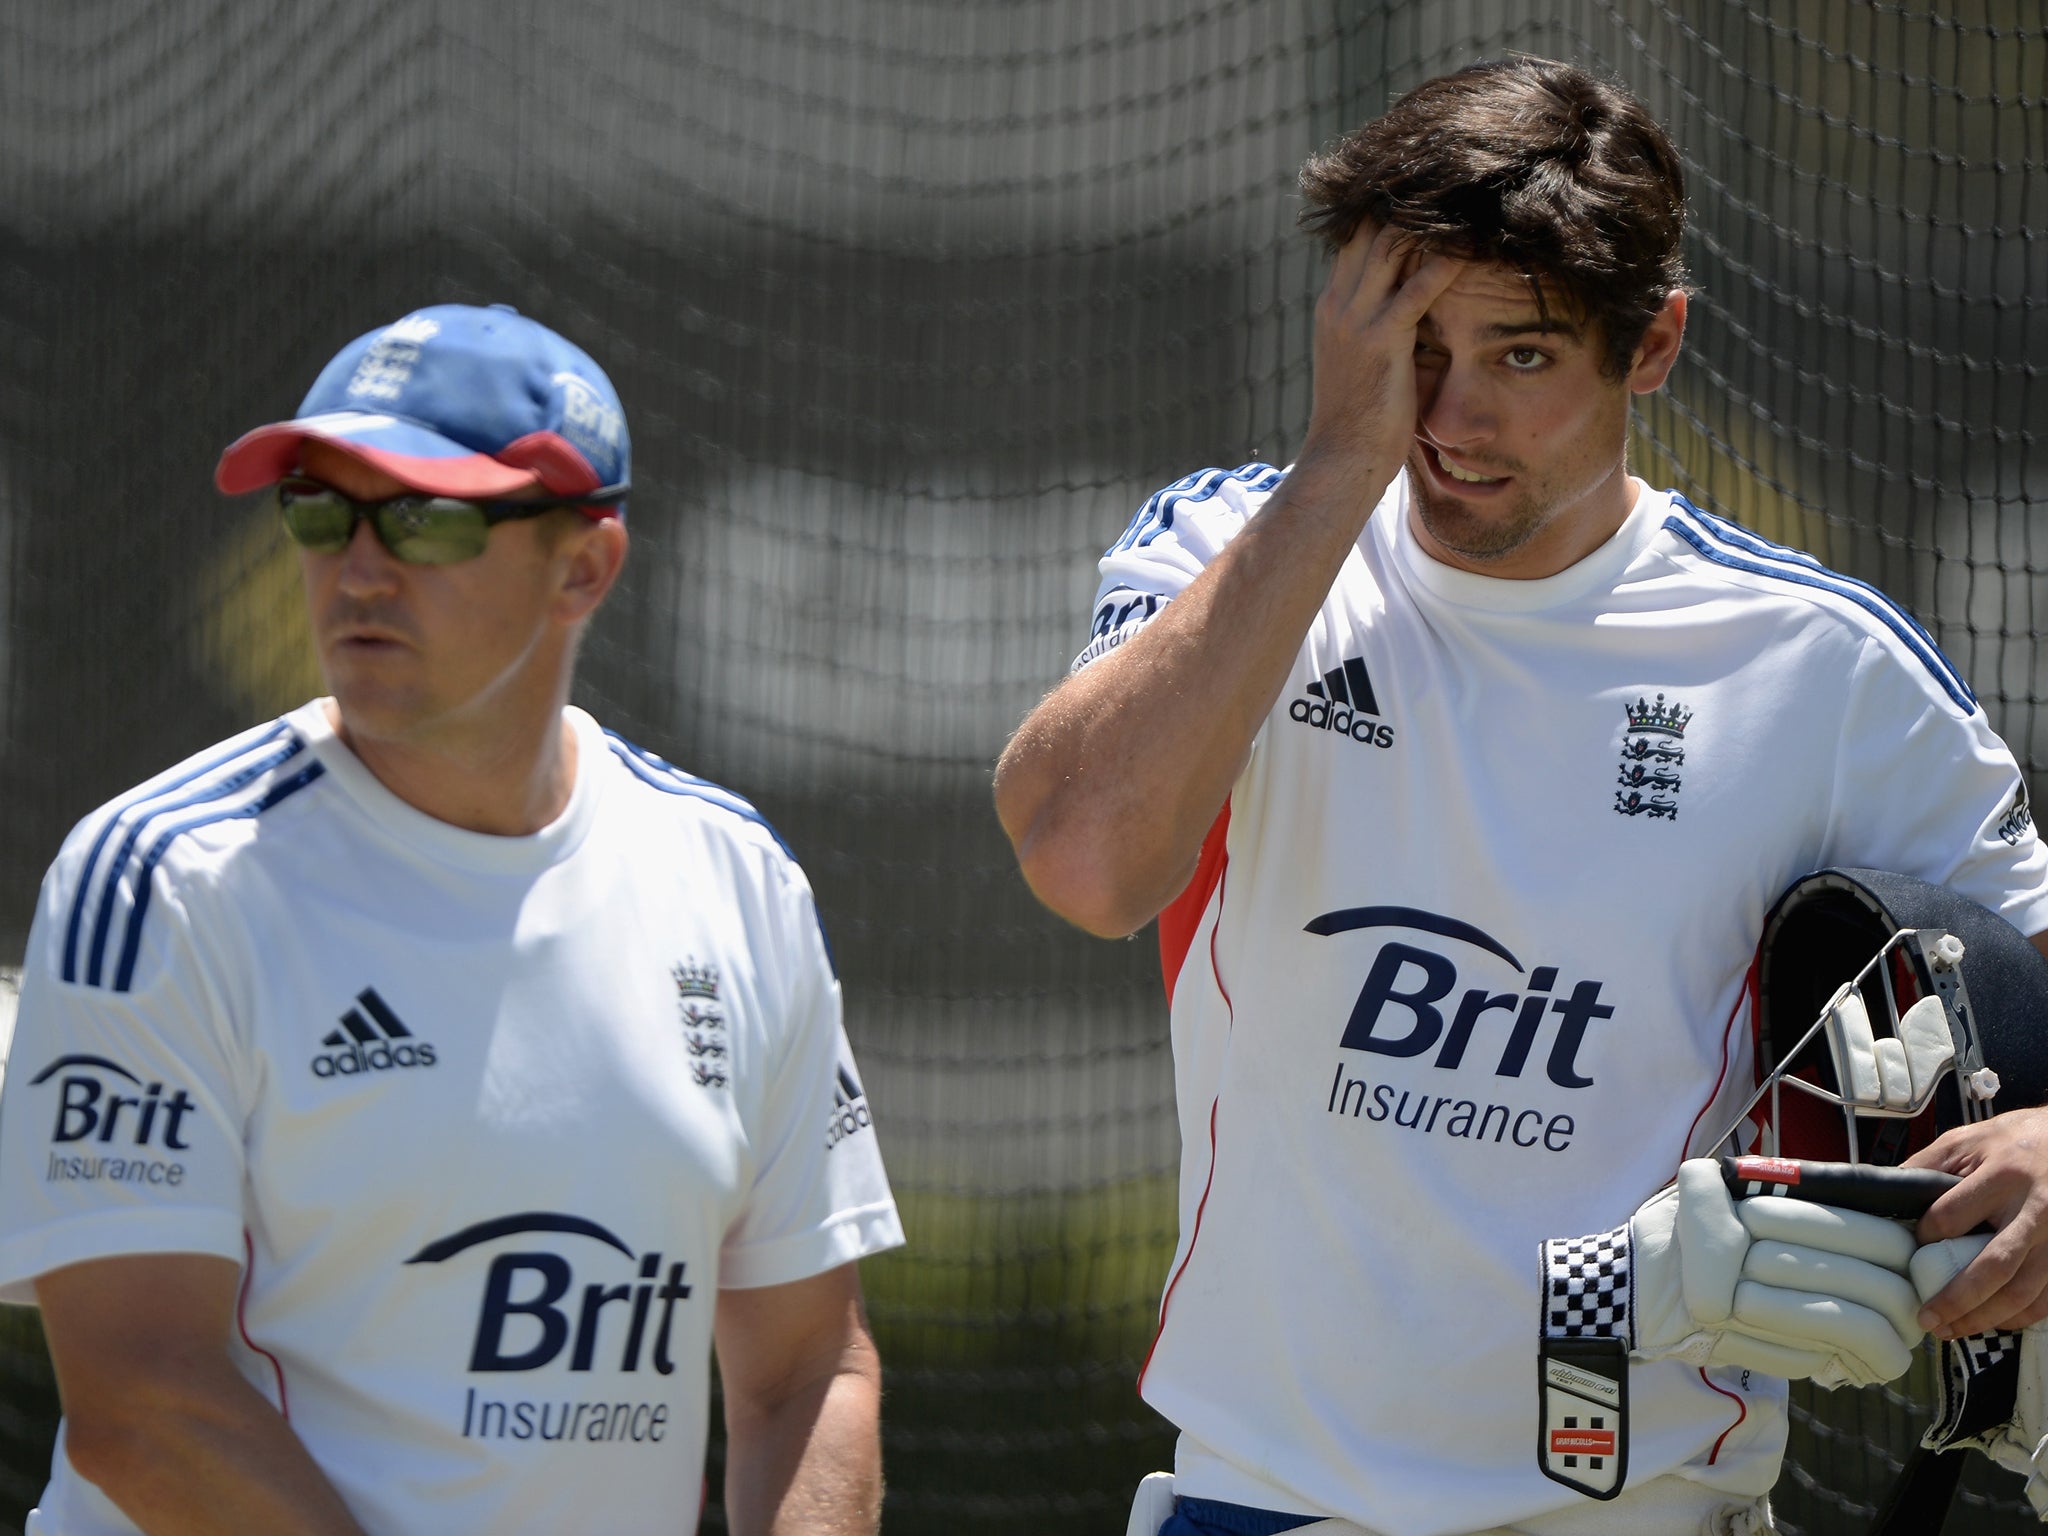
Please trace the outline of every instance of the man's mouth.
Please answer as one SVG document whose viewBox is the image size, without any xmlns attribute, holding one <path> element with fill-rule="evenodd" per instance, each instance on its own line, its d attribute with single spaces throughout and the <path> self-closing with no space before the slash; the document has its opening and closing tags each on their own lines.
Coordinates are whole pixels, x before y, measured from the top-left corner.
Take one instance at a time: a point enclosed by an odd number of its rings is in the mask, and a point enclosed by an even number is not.
<svg viewBox="0 0 2048 1536">
<path fill-rule="evenodd" d="M 1425 451 L 1447 478 L 1460 483 L 1478 486 L 1497 484 L 1507 476 L 1490 476 L 1462 468 L 1449 459 L 1433 445 L 1425 444 Z"/>
</svg>

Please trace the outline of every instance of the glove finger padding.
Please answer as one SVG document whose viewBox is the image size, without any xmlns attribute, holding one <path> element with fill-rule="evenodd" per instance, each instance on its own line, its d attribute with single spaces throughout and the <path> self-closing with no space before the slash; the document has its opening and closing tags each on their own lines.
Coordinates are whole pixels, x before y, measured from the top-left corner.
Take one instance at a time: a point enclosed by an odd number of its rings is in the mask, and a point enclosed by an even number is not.
<svg viewBox="0 0 2048 1536">
<path fill-rule="evenodd" d="M 1845 1359 L 1864 1358 L 1866 1368 L 1851 1375 L 1860 1383 L 1890 1380 L 1910 1369 L 1912 1351 L 1923 1334 L 1916 1321 L 1920 1303 L 1910 1282 L 1890 1270 L 1822 1250 L 1772 1243 L 1756 1243 L 1751 1249 L 1733 1307 L 1734 1327 L 1741 1332 L 1778 1341 L 1823 1345 Z M 1888 1326 L 1874 1329 L 1869 1322 L 1873 1313 Z"/>
<path fill-rule="evenodd" d="M 1906 1228 L 1887 1218 L 1771 1196 L 1732 1201 L 1715 1162 L 1700 1158 L 1682 1165 L 1677 1185 L 1646 1204 L 1633 1220 L 1638 1310 L 1630 1352 L 1639 1359 L 1681 1358 L 1696 1364 L 1729 1364 L 1832 1385 L 1887 1382 L 1906 1372 L 1922 1333 L 1916 1320 L 1920 1299 L 1906 1273 L 1915 1248 Z"/>
<path fill-rule="evenodd" d="M 1929 1301 L 1979 1256 L 1991 1240 L 1990 1234 L 1969 1234 L 1964 1236 L 1919 1246 L 1909 1260 L 1908 1271 L 1922 1303 Z"/>
</svg>

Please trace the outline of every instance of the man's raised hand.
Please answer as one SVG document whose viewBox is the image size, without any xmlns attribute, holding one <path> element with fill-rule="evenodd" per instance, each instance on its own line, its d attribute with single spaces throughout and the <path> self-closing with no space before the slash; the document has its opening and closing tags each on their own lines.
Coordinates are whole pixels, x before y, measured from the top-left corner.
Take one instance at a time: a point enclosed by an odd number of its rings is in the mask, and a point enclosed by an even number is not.
<svg viewBox="0 0 2048 1536">
<path fill-rule="evenodd" d="M 1339 252 L 1315 311 L 1314 376 L 1311 416 L 1297 467 L 1328 466 L 1341 476 L 1373 480 L 1383 487 L 1405 460 L 1416 429 L 1420 405 L 1414 360 L 1418 323 L 1464 265 L 1450 256 L 1419 253 L 1404 230 L 1363 225 Z"/>
</svg>

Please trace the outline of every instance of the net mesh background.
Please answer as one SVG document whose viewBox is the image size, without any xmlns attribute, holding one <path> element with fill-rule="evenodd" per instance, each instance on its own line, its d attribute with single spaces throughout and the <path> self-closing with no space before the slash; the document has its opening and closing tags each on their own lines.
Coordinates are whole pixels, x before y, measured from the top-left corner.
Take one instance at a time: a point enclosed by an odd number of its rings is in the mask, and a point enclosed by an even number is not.
<svg viewBox="0 0 2048 1536">
<path fill-rule="evenodd" d="M 211 493 L 213 458 L 242 429 L 289 414 L 320 363 L 350 338 L 426 302 L 510 302 L 588 348 L 621 388 L 636 445 L 632 562 L 587 651 L 578 697 L 624 735 L 756 800 L 809 867 L 844 970 L 850 1023 L 913 1243 L 865 1269 L 888 1376 L 889 1531 L 1119 1531 L 1136 1477 L 1171 1462 L 1171 1433 L 1133 1394 L 1175 1233 L 1170 1063 L 1153 945 L 1088 941 L 1035 907 L 988 808 L 989 769 L 1007 734 L 1085 639 L 1096 559 L 1149 491 L 1197 466 L 1287 461 L 1305 420 L 1318 255 L 1291 227 L 1301 158 L 1431 73 L 1516 49 L 1570 58 L 1618 75 L 1666 122 L 1689 167 L 1696 302 L 1678 370 L 1638 416 L 1637 470 L 1907 602 L 1970 679 L 2033 777 L 2048 752 L 2043 645 L 2048 331 L 2048 42 L 2034 0 L 1902 5 L 1843 0 L 1561 0 L 1537 23 L 1516 3 L 1301 0 L 371 0 L 344 7 L 262 0 L 104 0 L 89 6 L 0 6 L 0 796 L 0 931 L 18 956 L 39 875 L 76 817 L 171 761 L 316 692 L 285 544 L 254 508 Z M 1918 1393 L 1801 1393 L 1779 1512 L 1787 1531 L 1858 1532 L 1913 1438 Z M 54 1421 L 32 1313 L 0 1316 L 0 1514 L 12 1519 L 41 1486 Z M 1977 1464 L 1949 1529 L 2020 1531 L 2016 1480 Z"/>
</svg>

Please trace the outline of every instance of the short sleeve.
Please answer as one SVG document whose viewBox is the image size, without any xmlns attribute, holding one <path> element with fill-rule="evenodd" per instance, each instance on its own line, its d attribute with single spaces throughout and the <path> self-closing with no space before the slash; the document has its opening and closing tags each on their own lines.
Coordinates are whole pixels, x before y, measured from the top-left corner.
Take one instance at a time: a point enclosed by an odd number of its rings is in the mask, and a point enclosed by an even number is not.
<svg viewBox="0 0 2048 1536">
<path fill-rule="evenodd" d="M 2011 752 L 1947 661 L 1929 645 L 1926 654 L 1870 638 L 1855 668 L 1844 726 L 1826 863 L 1892 870 L 1941 884 L 2001 915 L 2029 936 L 2048 928 L 2048 856 L 2034 825 L 2025 781 Z"/>
<path fill-rule="evenodd" d="M 28 948 L 8 1069 L 0 1094 L 0 1301 L 34 1304 L 33 1279 L 51 1270 L 86 1260 L 139 1253 L 196 1252 L 243 1260 L 243 1096 L 229 1030 L 203 971 L 186 912 L 162 869 L 156 872 L 148 940 L 130 974 L 93 979 L 78 965 L 66 979 L 65 950 L 79 947 L 78 927 L 90 928 L 94 907 L 69 886 L 62 857 L 44 885 Z"/>
<path fill-rule="evenodd" d="M 1284 477 L 1283 471 L 1256 461 L 1233 470 L 1205 469 L 1183 477 L 1150 497 L 1099 563 L 1101 579 L 1095 599 L 1088 642 L 1071 667 L 1075 672 L 1125 643 L 1213 561 Z"/>
<path fill-rule="evenodd" d="M 793 868 L 779 901 L 779 938 L 791 976 L 784 1016 L 773 1023 L 771 1075 L 749 1138 L 757 1150 L 754 1177 L 737 1220 L 726 1233 L 721 1259 L 720 1285 L 751 1289 L 799 1280 L 904 1242 L 903 1234 L 879 1150 L 874 1120 L 843 1026 L 841 991 L 810 890 Z"/>
</svg>

